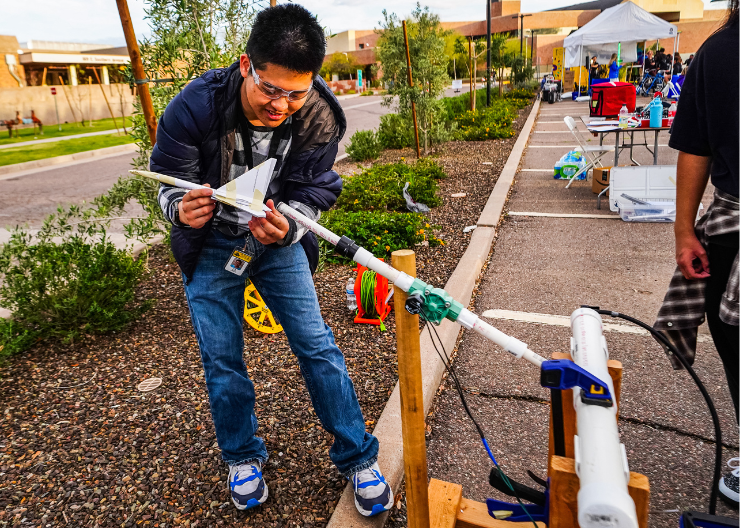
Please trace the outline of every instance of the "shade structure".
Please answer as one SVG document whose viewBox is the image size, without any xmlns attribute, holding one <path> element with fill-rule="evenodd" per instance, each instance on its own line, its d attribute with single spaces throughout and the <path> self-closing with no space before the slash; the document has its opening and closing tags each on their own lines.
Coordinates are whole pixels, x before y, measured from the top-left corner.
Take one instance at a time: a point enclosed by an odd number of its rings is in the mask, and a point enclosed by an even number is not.
<svg viewBox="0 0 740 528">
<path fill-rule="evenodd" d="M 616 52 L 618 44 L 622 44 L 623 58 L 628 62 L 636 60 L 636 44 L 643 41 L 676 37 L 678 33 L 676 26 L 648 12 L 629 0 L 604 11 L 588 23 L 564 39 L 565 55 L 565 68 L 583 65 L 583 53 L 601 56 Z"/>
</svg>

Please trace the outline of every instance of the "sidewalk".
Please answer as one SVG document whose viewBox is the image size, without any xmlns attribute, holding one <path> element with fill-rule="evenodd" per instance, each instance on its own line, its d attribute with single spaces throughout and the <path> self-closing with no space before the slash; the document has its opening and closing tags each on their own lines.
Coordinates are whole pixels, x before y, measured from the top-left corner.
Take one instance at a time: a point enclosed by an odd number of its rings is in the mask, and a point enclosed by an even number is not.
<svg viewBox="0 0 740 528">
<path fill-rule="evenodd" d="M 574 182 L 570 189 L 565 189 L 566 182 L 552 179 L 552 165 L 576 143 L 562 120 L 565 115 L 576 117 L 589 112 L 585 103 L 564 102 L 542 106 L 508 202 L 509 215 L 499 227 L 493 255 L 479 286 L 474 310 L 497 328 L 524 341 L 533 350 L 549 358 L 553 352 L 569 352 L 570 330 L 557 318 L 542 318 L 540 314 L 566 317 L 582 303 L 627 313 L 652 325 L 674 269 L 672 224 L 634 224 L 615 219 L 561 217 L 565 214 L 612 215 L 605 200 L 598 211 L 590 182 Z M 673 371 L 661 348 L 649 336 L 609 330 L 605 334 L 611 357 L 625 365 L 620 416 L 621 439 L 626 448 L 631 470 L 648 475 L 651 484 L 650 527 L 677 527 L 679 514 L 665 510 L 707 510 L 714 447 L 712 423 L 704 401 L 686 373 Z M 494 456 L 512 478 L 535 487 L 526 470 L 545 478 L 548 437 L 549 392 L 539 386 L 539 372 L 530 364 L 518 361 L 477 335 L 465 331 L 454 363 L 470 405 L 485 431 Z M 491 463 L 461 405 L 457 393 L 445 382 L 428 421 L 431 429 L 428 451 L 429 477 L 462 484 L 464 497 L 482 502 L 488 497 L 510 500 L 487 485 Z M 724 452 L 723 462 L 737 454 L 737 428 L 723 370 L 706 328 L 702 329 L 695 368 L 714 400 L 720 415 L 725 442 L 735 448 Z M 676 164 L 677 152 L 661 146 L 660 164 Z M 634 159 L 648 165 L 653 155 L 638 147 Z M 735 513 L 721 505 L 717 512 L 735 517 Z M 669 135 L 662 133 L 658 143 L 667 145 Z M 626 164 L 630 154 L 622 153 L 619 163 Z M 625 330 L 626 321 L 611 319 Z M 521 215 L 530 212 L 548 216 Z"/>
<path fill-rule="evenodd" d="M 50 143 L 72 139 L 96 136 L 103 135 L 107 135 L 120 132 L 121 131 L 114 128 L 113 129 L 79 134 L 34 140 L 15 143 L 11 143 L 3 145 L 0 145 L 0 149 L 5 149 L 29 146 L 39 144 Z"/>
</svg>

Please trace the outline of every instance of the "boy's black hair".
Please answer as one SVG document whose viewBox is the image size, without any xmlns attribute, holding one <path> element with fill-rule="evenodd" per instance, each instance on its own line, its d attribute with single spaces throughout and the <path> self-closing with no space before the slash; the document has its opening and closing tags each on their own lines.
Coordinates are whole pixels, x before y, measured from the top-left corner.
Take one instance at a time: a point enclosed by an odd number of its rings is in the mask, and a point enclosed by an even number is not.
<svg viewBox="0 0 740 528">
<path fill-rule="evenodd" d="M 326 42 L 323 29 L 313 15 L 302 6 L 295 4 L 284 4 L 263 10 L 257 16 L 246 47 L 246 52 L 256 69 L 264 69 L 268 62 L 296 72 L 318 74 L 322 66 L 325 55 Z"/>
</svg>

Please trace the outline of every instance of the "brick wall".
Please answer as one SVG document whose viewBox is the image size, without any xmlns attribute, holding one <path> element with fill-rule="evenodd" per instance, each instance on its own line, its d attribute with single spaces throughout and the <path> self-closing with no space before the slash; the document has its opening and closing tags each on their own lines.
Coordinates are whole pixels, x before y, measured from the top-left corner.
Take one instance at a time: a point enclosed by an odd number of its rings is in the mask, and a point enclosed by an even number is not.
<svg viewBox="0 0 740 528">
<path fill-rule="evenodd" d="M 14 36 L 0 35 L 0 88 L 19 88 L 18 82 L 13 77 L 10 72 L 9 67 L 6 63 L 5 58 L 6 53 L 15 57 L 16 64 L 15 68 L 18 76 L 22 79 L 25 85 L 25 72 L 23 67 L 20 63 L 17 53 L 19 46 L 18 39 Z"/>
</svg>

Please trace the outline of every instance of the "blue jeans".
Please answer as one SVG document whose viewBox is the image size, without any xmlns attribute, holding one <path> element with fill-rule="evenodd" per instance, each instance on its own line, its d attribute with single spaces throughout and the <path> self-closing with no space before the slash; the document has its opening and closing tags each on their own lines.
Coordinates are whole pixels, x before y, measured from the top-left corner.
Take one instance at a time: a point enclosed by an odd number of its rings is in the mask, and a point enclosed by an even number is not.
<svg viewBox="0 0 740 528">
<path fill-rule="evenodd" d="M 335 437 L 329 456 L 345 477 L 370 466 L 377 460 L 378 440 L 365 430 L 365 422 L 341 352 L 336 345 L 331 330 L 322 319 L 315 289 L 304 250 L 299 243 L 279 249 L 265 247 L 248 234 L 245 238 L 231 240 L 213 228 L 207 238 L 192 279 L 183 278 L 192 321 L 199 344 L 216 435 L 224 459 L 230 466 L 258 459 L 263 464 L 269 458 L 263 439 L 257 436 L 258 421 L 254 412 L 255 392 L 244 362 L 243 318 L 245 281 L 248 276 L 284 329 L 291 348 L 297 358 L 316 413 L 324 428 Z M 242 277 L 225 270 L 225 266 L 233 250 L 244 246 L 245 240 L 254 256 Z"/>
</svg>

